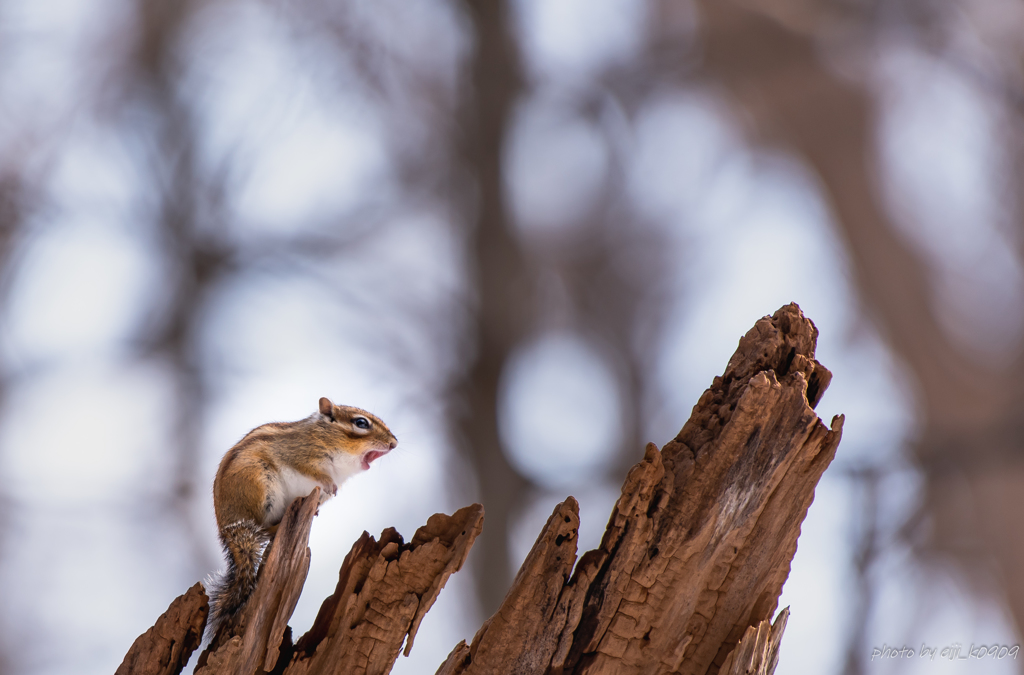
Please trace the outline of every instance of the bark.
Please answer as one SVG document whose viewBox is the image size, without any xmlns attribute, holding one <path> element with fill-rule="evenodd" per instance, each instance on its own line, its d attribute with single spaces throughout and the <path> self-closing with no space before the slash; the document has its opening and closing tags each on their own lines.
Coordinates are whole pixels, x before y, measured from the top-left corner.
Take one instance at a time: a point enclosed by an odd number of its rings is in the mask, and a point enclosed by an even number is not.
<svg viewBox="0 0 1024 675">
<path fill-rule="evenodd" d="M 766 619 L 755 626 L 748 627 L 743 637 L 726 659 L 719 672 L 725 675 L 765 675 L 773 673 L 778 661 L 779 646 L 789 615 L 789 609 L 785 608 L 779 615 L 773 624 Z"/>
<path fill-rule="evenodd" d="M 309 565 L 308 535 L 318 502 L 318 490 L 291 505 L 269 550 L 254 594 L 246 605 L 232 635 L 218 634 L 198 661 L 196 675 L 252 673 L 309 674 L 319 673 L 388 674 L 405 641 L 408 654 L 419 626 L 449 576 L 460 568 L 482 527 L 483 511 L 480 504 L 462 508 L 453 515 L 434 514 L 407 544 L 392 527 L 384 531 L 378 541 L 365 532 L 354 545 L 341 567 L 336 591 L 325 600 L 311 629 L 293 645 L 287 622 L 297 602 Z M 174 602 L 153 628 L 136 640 L 116 675 L 180 673 L 199 641 L 208 613 L 207 597 L 198 584 Z M 173 646 L 176 650 L 170 660 L 166 655 Z"/>
<path fill-rule="evenodd" d="M 418 530 L 409 544 L 404 544 L 400 535 L 392 527 L 384 531 L 379 542 L 364 533 L 344 562 L 336 592 L 325 601 L 312 628 L 296 645 L 291 662 L 284 673 L 309 674 L 320 673 L 387 674 L 395 662 L 404 639 L 406 656 L 410 652 L 418 627 L 450 575 L 462 567 L 471 546 L 483 526 L 483 508 L 476 504 L 459 510 L 452 517 L 436 513 Z"/>
<path fill-rule="evenodd" d="M 292 503 L 285 515 L 260 569 L 258 582 L 253 594 L 241 611 L 241 618 L 232 626 L 235 636 L 228 635 L 224 629 L 216 636 L 201 657 L 196 671 L 197 675 L 212 675 L 216 673 L 255 673 L 261 668 L 272 672 L 283 649 L 288 647 L 283 641 L 288 620 L 297 602 L 309 568 L 310 554 L 307 544 L 313 517 L 318 509 L 320 488 L 315 488 L 310 496 Z"/>
<path fill-rule="evenodd" d="M 482 625 L 470 645 L 460 642 L 437 671 L 438 675 L 608 673 L 773 673 L 788 609 L 771 624 L 815 485 L 835 455 L 844 419 L 837 415 L 828 429 L 813 411 L 832 375 L 813 358 L 817 331 L 794 304 L 760 320 L 743 338 L 725 371 L 701 397 L 685 427 L 662 449 L 648 443 L 643 459 L 629 471 L 599 548 L 577 558 L 578 504 L 571 496 L 555 508 L 496 613 Z M 311 630 L 293 645 L 286 625 L 310 564 L 306 543 L 317 500 L 317 492 L 291 505 L 267 557 L 256 589 L 233 636 L 217 636 L 201 659 L 196 673 L 388 673 L 405 639 L 407 655 L 418 627 L 449 575 L 460 568 L 482 526 L 482 506 L 465 507 L 452 516 L 434 515 L 407 545 L 392 528 L 377 541 L 364 533 L 345 560 L 335 593 L 325 601 Z M 144 669 L 147 654 L 160 655 L 160 647 L 147 648 L 159 625 L 137 640 L 119 674 L 177 671 Z M 189 617 L 173 624 L 200 625 L 205 621 L 206 603 L 192 601 Z"/>
<path fill-rule="evenodd" d="M 200 643 L 209 611 L 208 600 L 201 583 L 197 583 L 184 594 L 175 599 L 156 623 L 133 643 L 121 665 L 116 671 L 116 675 L 172 675 L 180 672 Z"/>
</svg>

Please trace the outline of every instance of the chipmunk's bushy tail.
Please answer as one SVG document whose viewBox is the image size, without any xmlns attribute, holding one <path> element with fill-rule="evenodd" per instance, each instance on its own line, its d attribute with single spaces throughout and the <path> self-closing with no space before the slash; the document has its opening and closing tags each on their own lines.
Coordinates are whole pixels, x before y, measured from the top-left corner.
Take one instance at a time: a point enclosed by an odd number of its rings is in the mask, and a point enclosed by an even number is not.
<svg viewBox="0 0 1024 675">
<path fill-rule="evenodd" d="M 220 539 L 225 552 L 227 566 L 225 572 L 210 581 L 207 585 L 210 598 L 210 620 L 208 626 L 208 634 L 212 639 L 224 624 L 233 622 L 238 612 L 247 602 L 255 587 L 260 564 L 264 550 L 269 541 L 269 533 L 253 520 L 244 520 L 227 525 L 220 532 Z"/>
</svg>

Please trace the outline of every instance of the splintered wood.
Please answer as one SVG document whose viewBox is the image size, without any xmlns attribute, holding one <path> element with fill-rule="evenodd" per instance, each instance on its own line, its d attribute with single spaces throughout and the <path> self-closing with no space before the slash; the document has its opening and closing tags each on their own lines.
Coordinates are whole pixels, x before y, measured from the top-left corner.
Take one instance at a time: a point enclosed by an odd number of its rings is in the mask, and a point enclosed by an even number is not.
<svg viewBox="0 0 1024 675">
<path fill-rule="evenodd" d="M 264 673 L 384 675 L 389 672 L 405 641 L 408 654 L 421 621 L 451 574 L 459 570 L 482 527 L 483 509 L 478 503 L 459 510 L 454 515 L 434 514 L 407 544 L 392 527 L 384 531 L 379 542 L 365 532 L 355 544 L 341 567 L 335 593 L 326 599 L 311 630 L 293 645 L 287 623 L 298 599 L 309 565 L 308 535 L 318 502 L 318 489 L 309 496 L 294 502 L 286 513 L 260 574 L 255 592 L 245 607 L 235 635 L 219 635 L 201 657 L 195 673 L 202 675 L 215 675 Z M 118 670 L 118 675 L 179 674 L 194 649 L 198 646 L 208 612 L 208 600 L 199 583 L 175 601 L 154 627 L 138 638 Z"/>
<path fill-rule="evenodd" d="M 309 568 L 310 554 L 307 544 L 312 522 L 319 503 L 320 488 L 316 487 L 307 498 L 294 501 L 287 510 L 259 573 L 259 579 L 253 594 L 242 610 L 235 637 L 229 637 L 223 629 L 214 639 L 201 657 L 196 671 L 197 675 L 214 675 L 218 673 L 255 673 L 259 667 L 267 671 L 273 670 L 280 655 L 288 621 L 300 595 Z"/>
<path fill-rule="evenodd" d="M 200 583 L 197 583 L 184 594 L 175 599 L 157 622 L 134 642 L 115 675 L 175 675 L 181 672 L 194 650 L 199 646 L 209 611 L 208 599 Z"/>
<path fill-rule="evenodd" d="M 778 662 L 779 646 L 789 615 L 789 608 L 781 610 L 773 625 L 767 619 L 754 626 L 748 627 L 741 639 L 726 658 L 719 671 L 720 675 L 772 675 Z"/>
<path fill-rule="evenodd" d="M 596 675 L 601 674 L 772 675 L 789 610 L 771 621 L 816 484 L 835 455 L 844 419 L 837 415 L 827 428 L 813 411 L 832 377 L 814 358 L 817 330 L 793 303 L 762 319 L 744 336 L 724 372 L 701 397 L 679 434 L 661 449 L 649 443 L 642 460 L 629 471 L 599 547 L 577 558 L 578 504 L 572 497 L 556 506 L 498 610 L 479 630 L 469 645 L 461 641 L 437 671 L 438 675 Z M 435 514 L 407 545 L 393 528 L 383 531 L 379 542 L 364 532 L 342 564 L 335 593 L 325 600 L 311 629 L 293 645 L 287 624 L 309 567 L 308 534 L 317 503 L 317 492 L 290 505 L 262 569 L 256 589 L 232 635 L 219 635 L 199 660 L 197 674 L 388 674 L 405 640 L 408 655 L 419 625 L 449 576 L 460 568 L 483 524 L 483 507 L 474 504 L 450 516 Z M 117 675 L 178 673 L 197 645 L 209 608 L 199 584 L 174 602 L 162 618 L 133 645 Z"/>
<path fill-rule="evenodd" d="M 813 412 L 832 376 L 814 358 L 817 330 L 794 303 L 761 320 L 743 337 L 725 372 L 701 397 L 684 428 L 661 450 L 649 443 L 643 459 L 629 472 L 599 548 L 584 554 L 560 589 L 551 586 L 572 567 L 576 554 L 575 531 L 565 532 L 566 525 L 577 523 L 577 505 L 571 498 L 555 509 L 498 612 L 480 629 L 470 646 L 460 643 L 439 670 L 439 675 L 498 673 L 602 674 L 717 673 L 727 664 L 732 672 L 772 673 L 785 619 L 771 637 L 774 651 L 757 662 L 758 670 L 745 670 L 755 647 L 764 651 L 767 628 L 753 629 L 771 618 L 796 549 L 798 535 L 817 482 L 833 458 L 840 439 L 843 417 L 837 416 L 828 429 Z M 743 655 L 728 658 L 745 635 Z"/>
<path fill-rule="evenodd" d="M 387 674 L 399 653 L 403 639 L 407 636 L 406 655 L 411 648 L 417 629 L 449 576 L 461 567 L 472 544 L 482 527 L 483 508 L 476 504 L 459 510 L 452 516 L 434 515 L 418 530 L 410 543 L 405 545 L 393 527 L 385 530 L 379 543 L 365 533 L 355 545 L 343 564 L 335 593 L 324 602 L 312 628 L 295 645 L 291 663 L 283 672 L 290 674 Z"/>
</svg>

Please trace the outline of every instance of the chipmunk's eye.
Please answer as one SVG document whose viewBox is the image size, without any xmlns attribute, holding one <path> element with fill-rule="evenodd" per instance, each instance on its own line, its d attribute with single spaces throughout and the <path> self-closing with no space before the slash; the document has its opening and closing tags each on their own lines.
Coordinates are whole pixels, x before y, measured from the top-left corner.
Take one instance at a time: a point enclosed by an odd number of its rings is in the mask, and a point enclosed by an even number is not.
<svg viewBox="0 0 1024 675">
<path fill-rule="evenodd" d="M 370 422 L 364 417 L 359 416 L 353 418 L 352 422 L 355 427 L 366 430 L 370 428 Z"/>
</svg>

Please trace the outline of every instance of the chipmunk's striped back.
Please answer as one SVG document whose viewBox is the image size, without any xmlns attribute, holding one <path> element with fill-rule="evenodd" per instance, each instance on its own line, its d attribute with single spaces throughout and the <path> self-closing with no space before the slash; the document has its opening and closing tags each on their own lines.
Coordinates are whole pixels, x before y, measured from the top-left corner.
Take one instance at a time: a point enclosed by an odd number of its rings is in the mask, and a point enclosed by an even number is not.
<svg viewBox="0 0 1024 675">
<path fill-rule="evenodd" d="M 308 495 L 316 486 L 321 488 L 321 503 L 335 495 L 339 487 L 348 477 L 370 468 L 372 462 L 395 447 L 398 441 L 381 419 L 361 409 L 336 405 L 321 397 L 318 411 L 309 417 L 295 422 L 265 424 L 251 431 L 226 453 L 221 462 L 213 485 L 215 514 L 227 562 L 226 571 L 208 584 L 211 601 L 211 638 L 225 625 L 233 624 L 255 588 L 264 550 L 272 539 L 288 505 L 296 498 Z"/>
</svg>

